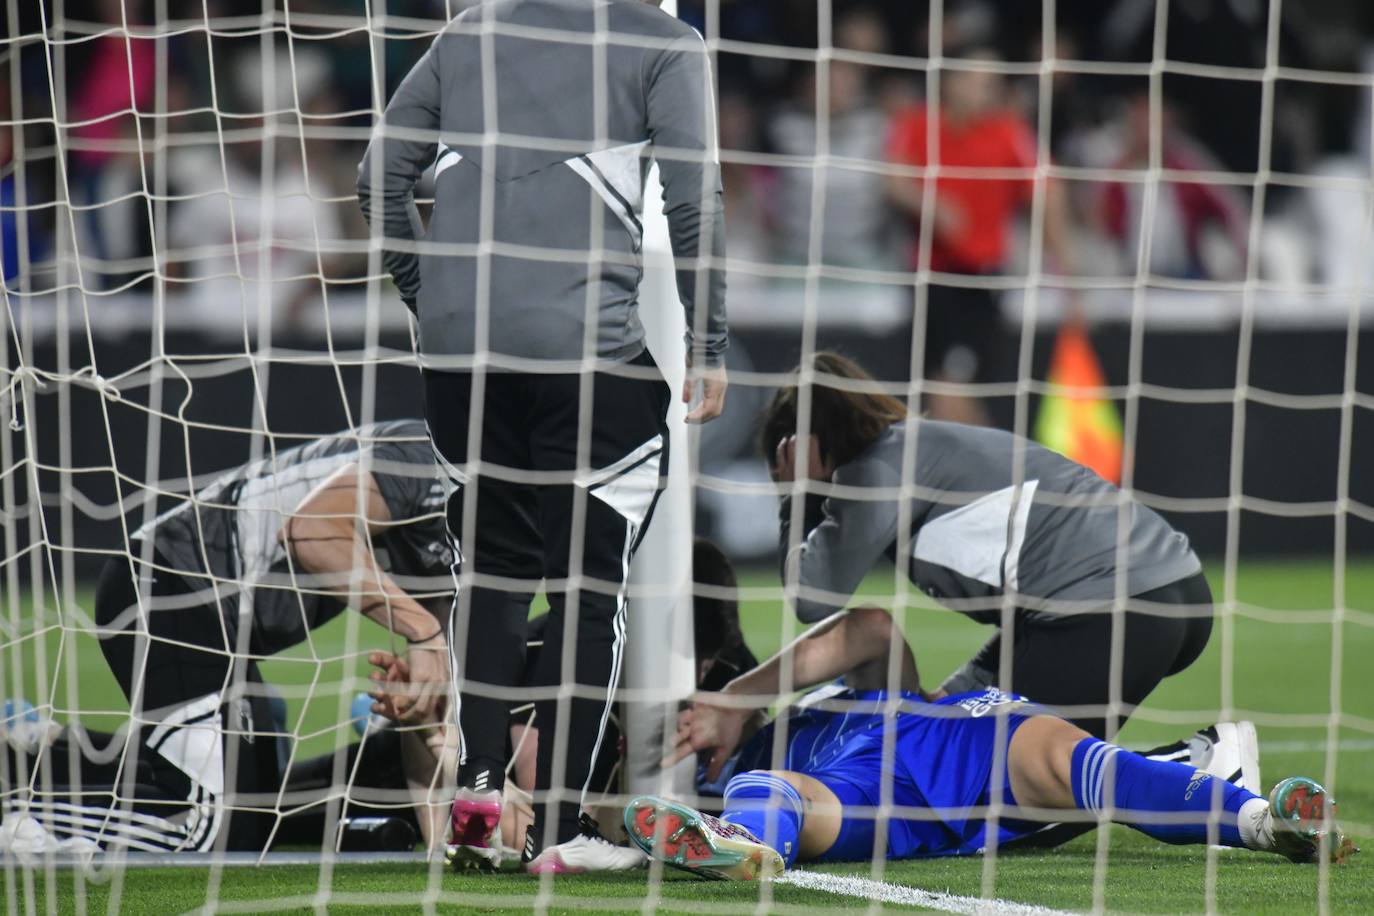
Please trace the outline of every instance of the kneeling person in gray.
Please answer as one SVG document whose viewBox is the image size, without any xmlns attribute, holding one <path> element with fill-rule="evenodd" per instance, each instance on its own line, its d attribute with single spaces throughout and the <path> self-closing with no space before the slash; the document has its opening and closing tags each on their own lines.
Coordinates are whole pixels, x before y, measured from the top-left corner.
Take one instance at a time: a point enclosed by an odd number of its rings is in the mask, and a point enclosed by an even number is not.
<svg viewBox="0 0 1374 916">
<path fill-rule="evenodd" d="M 868 572 L 884 557 L 891 558 L 925 594 L 978 622 L 1000 627 L 983 648 L 941 686 L 944 693 L 961 693 L 993 686 L 1038 698 L 1098 738 L 1108 738 L 1163 678 L 1183 670 L 1203 652 L 1212 624 L 1212 596 L 1186 535 L 1091 471 L 1032 442 L 1006 432 L 914 417 L 898 399 L 863 390 L 875 383 L 861 368 L 843 357 L 818 352 L 810 395 L 809 443 L 799 447 L 796 386 L 780 390 L 766 413 L 761 442 L 776 480 L 793 482 L 803 462 L 815 486 L 805 508 L 802 536 L 792 537 L 794 508 L 789 494 L 782 498 L 780 552 L 784 582 L 796 585 L 795 611 L 804 622 L 818 621 L 843 608 Z M 1113 680 L 1119 680 L 1122 709 L 1108 716 Z M 1010 653 L 1010 680 L 1000 677 L 1003 651 Z M 1113 668 L 1114 629 L 1121 645 L 1119 671 Z M 1012 634 L 1003 633 L 1004 605 L 1011 607 Z"/>
<path fill-rule="evenodd" d="M 104 751 L 112 760 L 83 762 L 84 786 L 55 798 L 28 798 L 21 806 L 53 833 L 156 851 L 262 850 L 281 816 L 286 736 L 278 731 L 256 660 L 304 642 L 312 631 L 351 607 L 390 630 L 404 650 L 414 689 L 399 701 L 409 721 L 433 717 L 448 689 L 447 617 L 453 599 L 452 553 L 442 514 L 448 485 L 440 479 L 423 422 L 410 420 L 379 423 L 308 442 L 231 471 L 133 534 L 128 553 L 108 560 L 96 591 L 95 610 L 101 649 L 141 728 L 138 739 Z"/>
</svg>

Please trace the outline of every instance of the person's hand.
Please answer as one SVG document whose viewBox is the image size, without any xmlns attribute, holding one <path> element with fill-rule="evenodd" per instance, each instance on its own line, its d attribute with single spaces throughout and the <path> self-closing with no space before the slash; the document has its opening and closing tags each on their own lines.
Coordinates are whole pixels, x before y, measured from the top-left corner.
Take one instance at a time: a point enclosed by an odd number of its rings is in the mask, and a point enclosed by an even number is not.
<svg viewBox="0 0 1374 916">
<path fill-rule="evenodd" d="M 394 721 L 399 721 L 401 713 L 398 702 L 410 683 L 410 669 L 405 659 L 388 652 L 379 650 L 369 653 L 368 662 L 377 669 L 370 674 L 370 678 L 377 686 L 367 694 L 374 700 L 370 712 L 382 715 Z"/>
<path fill-rule="evenodd" d="M 749 708 L 713 705 L 704 699 L 710 694 L 701 694 L 690 709 L 680 712 L 673 750 L 663 762 L 665 766 L 671 766 L 699 751 L 708 750 L 712 752 L 707 768 L 707 778 L 713 780 L 717 778 L 726 762 L 740 744 L 745 728 L 755 711 Z"/>
<path fill-rule="evenodd" d="M 781 440 L 776 448 L 774 466 L 774 479 L 778 482 L 793 482 L 796 478 L 798 439 L 793 435 Z M 817 438 L 813 435 L 808 437 L 809 448 L 808 461 L 808 478 L 817 481 L 829 481 L 833 473 L 833 468 L 822 458 Z"/>
<path fill-rule="evenodd" d="M 449 674 L 446 643 L 440 635 L 421 644 L 410 646 L 404 658 L 388 652 L 376 651 L 369 654 L 368 661 L 378 669 L 370 676 L 379 686 L 368 694 L 375 700 L 371 710 L 400 723 L 430 722 L 441 715 L 447 693 Z"/>
<path fill-rule="evenodd" d="M 446 696 L 450 677 L 449 652 L 446 640 L 442 633 L 422 643 L 408 645 L 406 660 L 410 670 L 411 702 L 408 708 L 402 710 L 401 722 L 421 722 L 433 719 Z"/>
<path fill-rule="evenodd" d="M 699 424 L 707 422 L 719 416 L 723 411 L 728 382 L 725 366 L 697 369 L 688 358 L 685 379 L 682 394 L 682 403 L 690 405 L 693 399 L 697 381 L 701 382 L 702 397 L 697 406 L 689 411 L 684 421 L 691 424 Z"/>
</svg>

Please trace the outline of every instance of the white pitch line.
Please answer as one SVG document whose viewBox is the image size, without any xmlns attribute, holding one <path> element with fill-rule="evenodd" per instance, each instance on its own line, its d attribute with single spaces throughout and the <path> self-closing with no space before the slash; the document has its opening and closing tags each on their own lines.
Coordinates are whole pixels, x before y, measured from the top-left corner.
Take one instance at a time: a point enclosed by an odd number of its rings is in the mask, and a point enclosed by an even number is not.
<svg viewBox="0 0 1374 916">
<path fill-rule="evenodd" d="M 1267 752 L 1282 753 L 1326 751 L 1332 747 L 1327 742 L 1307 740 L 1277 740 L 1273 741 L 1260 741 L 1260 753 Z M 1374 750 L 1374 739 L 1339 739 L 1335 743 L 1334 749 L 1342 752 L 1365 752 Z"/>
<path fill-rule="evenodd" d="M 886 903 L 919 906 L 944 912 L 982 916 L 1069 916 L 1068 912 L 1035 905 L 1024 904 L 995 899 L 986 899 L 931 891 L 859 877 L 806 871 L 791 871 L 774 882 Z"/>
</svg>

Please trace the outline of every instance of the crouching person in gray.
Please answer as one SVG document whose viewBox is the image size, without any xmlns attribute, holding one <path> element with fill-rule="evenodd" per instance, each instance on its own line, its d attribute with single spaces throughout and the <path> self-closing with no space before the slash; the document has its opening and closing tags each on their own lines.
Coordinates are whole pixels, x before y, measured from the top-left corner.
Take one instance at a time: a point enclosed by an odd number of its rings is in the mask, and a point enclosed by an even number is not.
<svg viewBox="0 0 1374 916">
<path fill-rule="evenodd" d="M 873 379 L 854 363 L 831 353 L 817 353 L 809 393 L 809 442 L 798 445 L 798 387 L 780 390 L 763 419 L 762 444 L 776 480 L 791 481 L 804 469 L 817 484 L 804 510 L 804 529 L 794 538 L 792 497 L 783 496 L 780 514 L 784 582 L 796 586 L 794 607 L 801 620 L 814 623 L 844 608 L 865 575 L 886 556 L 925 594 L 974 620 L 1000 628 L 972 659 L 943 683 L 939 696 L 996 687 L 1037 698 L 1096 737 L 1108 739 L 1163 678 L 1185 669 L 1202 653 L 1211 632 L 1212 595 L 1186 536 L 1096 474 L 1058 454 L 1006 432 L 910 416 L 902 401 L 877 392 Z M 1114 683 L 1119 684 L 1120 711 L 1109 715 Z M 1010 678 L 1001 677 L 1004 653 L 1010 653 Z M 1009 602 L 1011 633 L 1002 630 Z"/>
<path fill-rule="evenodd" d="M 308 803 L 290 796 L 291 776 L 335 772 L 332 760 L 295 765 L 288 775 L 289 740 L 256 661 L 308 640 L 308 633 L 352 607 L 392 632 L 391 645 L 407 664 L 410 690 L 397 699 L 396 716 L 417 726 L 442 713 L 450 682 L 446 623 L 453 597 L 452 552 L 443 516 L 448 483 L 440 477 L 423 422 L 402 420 L 374 424 L 301 444 L 231 471 L 130 535 L 128 555 L 112 556 L 103 570 L 95 595 L 96 635 L 111 672 L 130 703 L 138 729 L 125 735 L 44 734 L 13 751 L 0 771 L 33 773 L 45 754 L 53 780 L 66 780 L 73 765 L 81 775 L 80 785 L 45 790 L 14 785 L 4 793 L 4 820 L 31 816 L 57 840 L 76 839 L 146 851 L 262 850 L 281 830 L 283 815 Z M 362 768 L 374 787 L 395 789 L 393 810 L 411 817 L 402 775 L 377 783 L 380 742 L 349 751 L 372 763 Z M 352 804 L 356 767 L 343 767 Z"/>
</svg>

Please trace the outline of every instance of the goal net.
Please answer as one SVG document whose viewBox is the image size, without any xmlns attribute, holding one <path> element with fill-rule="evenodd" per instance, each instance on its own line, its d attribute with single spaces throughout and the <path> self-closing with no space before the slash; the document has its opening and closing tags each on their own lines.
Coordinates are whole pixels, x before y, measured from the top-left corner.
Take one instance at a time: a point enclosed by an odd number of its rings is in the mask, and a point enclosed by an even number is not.
<svg viewBox="0 0 1374 916">
<path fill-rule="evenodd" d="M 730 912 L 906 905 L 949 911 L 1246 909 L 1236 851 L 1204 843 L 1182 854 L 1110 823 L 1116 810 L 1064 811 L 1057 833 L 1033 835 L 1011 790 L 1007 686 L 1109 740 L 1265 794 L 1281 776 L 1307 775 L 1340 799 L 1346 833 L 1374 837 L 1374 675 L 1374 527 L 1369 372 L 1360 370 L 1372 304 L 1371 20 L 1352 4 L 906 0 L 670 0 L 660 5 L 699 33 L 713 142 L 694 150 L 647 142 L 622 163 L 608 108 L 637 104 L 607 82 L 616 53 L 660 54 L 672 42 L 606 27 L 624 0 L 523 0 L 554 22 L 594 9 L 591 32 L 520 20 L 522 3 L 92 0 L 8 4 L 0 57 L 0 244 L 5 306 L 1 389 L 0 858 L 7 911 L 395 906 Z M 836 831 L 800 833 L 801 861 L 777 881 L 703 890 L 657 861 L 621 880 L 451 873 L 444 850 L 461 751 L 458 696 L 509 705 L 503 838 L 515 871 L 529 815 L 546 801 L 583 803 L 611 842 L 626 844 L 625 803 L 646 793 L 717 813 L 733 768 L 822 773 L 828 754 L 853 767 Z M 425 343 L 391 273 L 397 250 L 476 264 L 470 310 L 479 342 L 454 364 L 481 393 L 492 376 L 549 370 L 479 343 L 520 325 L 492 271 L 540 290 L 574 273 L 579 309 L 580 356 L 558 364 L 579 391 L 564 470 L 492 461 L 481 404 L 463 436 L 475 469 L 433 450 L 425 421 Z M 485 122 L 478 136 L 384 123 L 382 111 L 439 34 L 462 13 L 484 58 L 481 103 L 497 111 L 494 56 L 543 44 L 589 48 L 589 67 L 547 83 L 591 81 L 594 117 L 571 141 Z M 590 405 L 597 372 L 634 381 L 645 373 L 598 361 L 608 264 L 630 278 L 647 348 L 668 387 L 663 470 L 650 520 L 606 495 Z M 574 245 L 512 238 L 492 206 L 519 176 L 490 171 L 472 182 L 473 239 L 433 233 L 437 182 L 468 147 L 569 163 L 592 215 Z M 568 555 L 529 580 L 472 567 L 470 545 L 490 530 L 481 509 L 445 507 L 480 473 L 532 492 L 568 488 Z M 775 722 L 717 777 L 708 751 L 677 760 L 679 712 L 806 634 L 812 621 L 847 606 L 845 637 L 782 656 L 751 703 Z M 723 416 L 697 427 L 680 401 L 690 341 L 706 339 L 711 270 L 725 273 L 730 387 Z M 427 641 L 418 621 L 439 624 L 446 699 L 398 724 L 365 696 Z M 364 150 L 390 140 L 432 144 L 417 171 L 418 239 L 384 238 L 384 163 L 357 189 Z M 996 721 L 986 752 L 951 743 L 945 759 L 903 743 L 901 721 L 939 690 L 974 695 L 959 709 Z M 708 177 L 688 204 L 709 213 L 719 165 L 725 244 L 682 252 L 682 213 L 663 213 L 660 167 L 691 161 Z M 571 771 L 572 709 L 604 705 L 584 791 L 537 786 L 536 745 L 553 746 L 553 781 Z M 1370 888 L 1325 862 L 1301 874 L 1277 905 L 1331 907 Z M 623 585 L 590 574 L 589 520 L 608 506 L 624 518 Z M 607 671 L 588 684 L 577 664 L 603 592 L 618 612 Z M 473 615 L 483 589 L 530 606 L 530 630 L 515 637 Z M 470 675 L 474 645 L 519 655 L 525 674 L 496 687 Z M 928 783 L 944 768 L 987 774 L 971 794 L 940 804 Z M 852 716 L 874 729 L 870 763 L 843 758 Z M 550 618 L 563 633 L 557 664 L 536 659 Z M 1208 839 L 1221 843 L 1221 789 L 1215 786 Z M 501 73 L 544 74 L 530 52 Z M 879 436 L 842 410 L 886 416 Z M 923 870 L 912 855 L 966 853 Z M 301 546 L 342 543 L 342 561 Z M 776 813 L 759 838 L 781 844 Z"/>
</svg>

